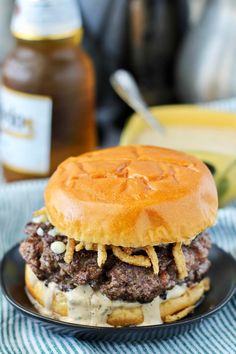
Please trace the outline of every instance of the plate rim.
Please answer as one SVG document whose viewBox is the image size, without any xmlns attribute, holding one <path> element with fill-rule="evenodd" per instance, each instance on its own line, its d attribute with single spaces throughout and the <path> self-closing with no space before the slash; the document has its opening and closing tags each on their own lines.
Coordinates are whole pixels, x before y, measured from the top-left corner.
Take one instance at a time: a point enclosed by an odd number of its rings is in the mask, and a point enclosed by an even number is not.
<svg viewBox="0 0 236 354">
<path fill-rule="evenodd" d="M 171 328 L 177 326 L 183 326 L 187 324 L 192 324 L 198 321 L 203 319 L 208 318 L 213 315 L 225 306 L 232 297 L 236 291 L 236 280 L 227 293 L 225 297 L 218 305 L 213 308 L 202 314 L 197 315 L 191 318 L 185 318 L 181 320 L 175 322 L 169 323 L 165 323 L 153 325 L 142 325 L 138 326 L 118 327 L 92 326 L 61 321 L 60 320 L 44 316 L 39 313 L 35 313 L 29 309 L 26 308 L 19 303 L 15 301 L 13 297 L 10 295 L 6 289 L 6 285 L 3 279 L 3 274 L 4 266 L 10 253 L 19 247 L 20 242 L 11 247 L 4 255 L 0 263 L 0 284 L 2 292 L 5 298 L 11 305 L 22 313 L 26 315 L 39 321 L 40 320 L 44 322 L 62 327 L 67 327 L 68 329 L 79 330 L 88 330 L 92 331 L 101 330 L 109 332 L 114 330 L 119 331 L 129 330 L 130 331 L 141 331 L 144 329 L 150 330 L 154 329 L 159 330 L 157 329 Z M 214 248 L 219 252 L 230 258 L 236 265 L 236 261 L 233 256 L 229 253 L 225 251 L 217 245 L 213 243 L 211 248 Z"/>
</svg>

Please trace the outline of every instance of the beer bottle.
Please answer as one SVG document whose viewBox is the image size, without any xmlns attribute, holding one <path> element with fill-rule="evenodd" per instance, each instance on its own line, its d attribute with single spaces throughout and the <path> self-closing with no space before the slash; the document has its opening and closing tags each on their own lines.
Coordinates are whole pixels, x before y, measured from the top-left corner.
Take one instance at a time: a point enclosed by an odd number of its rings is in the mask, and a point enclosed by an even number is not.
<svg viewBox="0 0 236 354">
<path fill-rule="evenodd" d="M 79 45 L 82 37 L 82 27 L 80 14 L 76 0 L 17 0 L 14 11 L 11 26 L 12 32 L 17 41 L 17 45 L 13 53 L 8 56 L 3 66 L 1 97 L 1 158 L 6 179 L 10 181 L 50 175 L 61 161 L 70 156 L 94 149 L 95 145 L 95 128 L 94 73 L 91 60 Z"/>
</svg>

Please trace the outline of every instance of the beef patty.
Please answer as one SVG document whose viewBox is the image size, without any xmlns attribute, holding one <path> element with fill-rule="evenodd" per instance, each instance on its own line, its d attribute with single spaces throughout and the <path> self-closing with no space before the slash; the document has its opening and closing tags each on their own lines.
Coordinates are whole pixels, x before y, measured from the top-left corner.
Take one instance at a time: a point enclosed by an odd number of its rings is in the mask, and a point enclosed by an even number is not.
<svg viewBox="0 0 236 354">
<path fill-rule="evenodd" d="M 83 250 L 74 253 L 73 261 L 69 264 L 64 262 L 64 254 L 55 254 L 50 247 L 51 243 L 55 241 L 61 241 L 67 244 L 67 237 L 59 235 L 55 236 L 51 236 L 47 233 L 53 228 L 53 225 L 40 223 L 41 224 L 29 223 L 26 227 L 27 239 L 20 244 L 20 253 L 26 262 L 40 280 L 45 280 L 47 285 L 50 281 L 57 283 L 60 290 L 67 291 L 74 288 L 79 285 L 83 285 L 88 284 L 94 288 L 99 290 L 112 300 L 137 301 L 141 303 L 151 302 L 158 295 L 164 297 L 166 290 L 173 288 L 176 284 L 185 283 L 190 284 L 200 280 L 209 268 L 210 263 L 207 258 L 209 249 L 211 245 L 210 236 L 205 232 L 200 234 L 193 240 L 189 246 L 183 246 L 183 250 L 186 262 L 188 273 L 188 277 L 181 281 L 178 279 L 177 270 L 172 253 L 172 245 L 156 247 L 159 261 L 159 274 L 154 274 L 152 268 L 147 268 L 131 265 L 123 262 L 118 259 L 108 250 L 108 257 L 104 266 L 100 269 L 97 264 L 97 252 Z M 39 227 L 44 230 L 44 235 L 40 236 L 36 233 Z"/>
</svg>

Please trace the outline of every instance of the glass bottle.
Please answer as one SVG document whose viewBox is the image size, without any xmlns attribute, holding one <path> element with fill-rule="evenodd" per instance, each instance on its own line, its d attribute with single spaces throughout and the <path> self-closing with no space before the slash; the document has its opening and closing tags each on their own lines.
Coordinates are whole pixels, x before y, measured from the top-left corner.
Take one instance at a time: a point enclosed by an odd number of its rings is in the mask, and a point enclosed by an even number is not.
<svg viewBox="0 0 236 354">
<path fill-rule="evenodd" d="M 5 177 L 9 181 L 50 175 L 61 161 L 70 156 L 94 149 L 96 144 L 95 129 L 94 71 L 91 60 L 79 45 L 82 35 L 82 26 L 76 0 L 47 0 L 43 1 L 27 0 L 17 0 L 11 26 L 12 32 L 17 40 L 17 45 L 13 53 L 8 56 L 3 67 L 1 98 L 1 154 Z"/>
</svg>

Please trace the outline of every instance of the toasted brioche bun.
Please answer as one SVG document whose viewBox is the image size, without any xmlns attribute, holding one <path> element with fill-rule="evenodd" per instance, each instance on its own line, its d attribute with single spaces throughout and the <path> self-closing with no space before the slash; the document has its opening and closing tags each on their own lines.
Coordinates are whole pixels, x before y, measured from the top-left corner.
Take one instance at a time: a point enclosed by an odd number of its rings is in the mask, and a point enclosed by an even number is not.
<svg viewBox="0 0 236 354">
<path fill-rule="evenodd" d="M 196 304 L 204 294 L 204 292 L 209 290 L 209 280 L 206 278 L 200 282 L 195 284 L 190 288 L 186 288 L 182 294 L 162 302 L 159 309 L 161 318 L 163 322 L 173 322 L 186 316 L 191 312 L 192 312 Z M 144 318 L 145 307 L 148 304 L 134 304 L 129 307 L 125 306 L 122 307 L 122 301 L 121 306 L 113 308 L 111 312 L 106 315 L 105 322 L 97 325 L 126 326 L 142 324 L 144 321 L 148 322 L 148 318 Z M 30 294 L 31 300 L 36 307 L 44 310 L 46 308 L 45 299 L 45 295 L 48 290 L 44 283 L 37 278 L 32 271 L 29 265 L 26 265 L 25 270 L 25 280 L 28 293 Z M 52 301 L 50 307 L 51 312 L 50 315 L 56 318 L 60 318 L 66 320 L 73 320 L 69 318 L 68 319 L 69 313 L 68 301 L 64 291 L 57 290 L 53 295 Z M 84 311 L 83 299 L 80 300 L 78 310 L 82 312 Z M 94 316 L 93 309 L 90 307 L 91 314 L 88 313 L 86 317 Z M 158 323 L 159 312 L 158 311 L 156 319 Z M 155 307 L 151 309 L 153 314 Z"/>
<path fill-rule="evenodd" d="M 50 179 L 45 191 L 45 204 L 49 219 L 60 232 L 78 241 L 127 247 L 141 247 L 166 243 L 183 242 L 190 240 L 215 222 L 218 204 L 216 187 L 212 175 L 204 163 L 194 157 L 178 151 L 151 146 L 137 145 L 111 148 L 87 153 L 77 157 L 71 157 L 62 163 Z"/>
<path fill-rule="evenodd" d="M 29 293 L 36 302 L 43 307 L 45 307 L 46 306 L 45 301 L 45 295 L 47 291 L 47 288 L 44 283 L 37 278 L 34 274 L 29 265 L 25 264 L 25 281 L 26 289 L 27 289 Z M 51 310 L 55 313 L 61 316 L 68 316 L 68 311 L 67 300 L 65 294 L 61 291 L 60 291 L 55 294 L 57 295 L 53 297 L 51 306 Z"/>
</svg>

